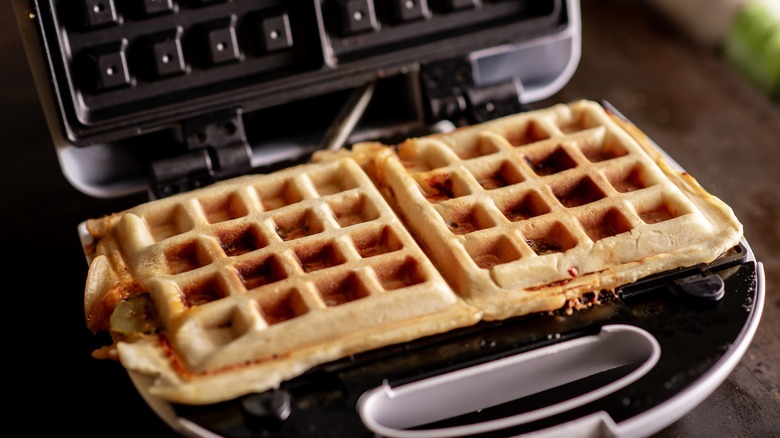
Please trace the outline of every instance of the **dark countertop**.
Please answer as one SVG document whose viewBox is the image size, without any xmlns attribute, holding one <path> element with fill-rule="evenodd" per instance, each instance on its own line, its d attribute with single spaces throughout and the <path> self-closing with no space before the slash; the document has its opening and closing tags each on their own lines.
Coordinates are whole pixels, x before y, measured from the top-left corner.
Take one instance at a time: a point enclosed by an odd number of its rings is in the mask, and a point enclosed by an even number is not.
<svg viewBox="0 0 780 438">
<path fill-rule="evenodd" d="M 660 16 L 635 1 L 583 1 L 583 45 L 581 62 L 572 80 L 558 94 L 534 106 L 570 101 L 581 97 L 607 99 L 667 151 L 708 190 L 732 206 L 745 227 L 745 236 L 766 272 L 766 301 L 760 326 L 746 354 L 725 382 L 705 401 L 656 436 L 662 437 L 691 436 L 780 436 L 780 173 L 780 106 L 753 87 L 724 62 L 716 51 L 700 48 L 684 38 Z M 90 352 L 101 344 L 84 326 L 82 298 L 86 269 L 75 227 L 80 221 L 132 206 L 145 200 L 144 194 L 117 199 L 93 199 L 75 190 L 61 172 L 35 90 L 9 2 L 0 2 L 0 132 L 4 134 L 2 168 L 3 212 L 0 216 L 5 280 L 2 325 L 3 353 L 0 365 L 11 393 L 6 393 L 6 420 L 24 427 L 27 432 L 71 432 L 86 436 L 101 434 L 160 436 L 172 433 L 144 403 L 116 362 L 92 360 Z"/>
</svg>

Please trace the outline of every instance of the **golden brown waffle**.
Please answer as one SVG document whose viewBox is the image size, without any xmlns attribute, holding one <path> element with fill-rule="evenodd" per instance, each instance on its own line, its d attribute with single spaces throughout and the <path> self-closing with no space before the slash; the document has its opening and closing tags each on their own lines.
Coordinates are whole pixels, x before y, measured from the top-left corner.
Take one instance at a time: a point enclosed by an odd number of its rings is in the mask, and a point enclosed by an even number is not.
<svg viewBox="0 0 780 438">
<path fill-rule="evenodd" d="M 241 177 L 85 222 L 93 241 L 85 246 L 90 265 L 85 294 L 85 311 L 90 329 L 111 331 L 116 344 L 95 353 L 99 356 L 116 356 L 133 375 L 153 376 L 148 392 L 166 400 L 189 404 L 212 403 L 271 388 L 318 365 L 353 354 L 490 320 L 559 309 L 599 291 L 609 290 L 655 273 L 714 260 L 741 240 L 742 227 L 728 206 L 702 189 L 690 175 L 670 166 L 665 156 L 637 128 L 615 117 L 594 102 L 582 101 L 515 115 L 448 133 L 412 139 L 394 147 L 373 143 L 358 144 L 348 151 L 321 151 L 307 164 L 266 175 Z"/>
<path fill-rule="evenodd" d="M 211 403 L 269 389 L 313 366 L 362 351 L 476 323 L 481 314 L 456 297 L 358 165 L 348 157 L 333 162 L 305 165 L 263 176 L 246 176 L 188 193 L 154 201 L 86 224 L 95 241 L 86 288 L 85 311 L 92 330 L 111 330 L 117 338 L 116 353 L 126 369 L 156 376 L 149 393 L 174 401 L 192 404 Z"/>
<path fill-rule="evenodd" d="M 379 186 L 451 285 L 468 302 L 484 311 L 484 319 L 496 319 L 561 308 L 565 303 L 582 298 L 585 293 L 614 288 L 651 274 L 710 261 L 738 243 L 743 229 L 728 206 L 703 190 L 691 176 L 671 167 L 660 151 L 635 127 L 608 113 L 602 106 L 589 100 L 520 114 L 443 134 L 408 140 L 397 147 L 397 152 L 371 144 L 355 145 L 354 154 L 370 158 Z"/>
</svg>

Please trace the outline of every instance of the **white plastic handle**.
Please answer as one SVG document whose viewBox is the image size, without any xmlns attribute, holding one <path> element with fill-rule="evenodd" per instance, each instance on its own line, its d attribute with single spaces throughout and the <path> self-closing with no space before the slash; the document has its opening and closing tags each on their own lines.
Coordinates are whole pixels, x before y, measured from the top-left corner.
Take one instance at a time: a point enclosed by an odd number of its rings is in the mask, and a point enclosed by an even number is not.
<svg viewBox="0 0 780 438">
<path fill-rule="evenodd" d="M 431 438 L 464 436 L 499 430 L 532 422 L 576 408 L 612 393 L 639 379 L 655 366 L 660 356 L 660 345 L 647 331 L 629 325 L 607 325 L 598 334 L 579 338 L 393 388 L 386 384 L 365 393 L 358 404 L 358 412 L 366 427 L 381 436 L 403 438 Z M 414 427 L 476 411 L 528 396 L 614 368 L 633 364 L 642 364 L 630 373 L 597 389 L 559 403 L 509 417 L 468 425 L 436 429 L 408 430 Z"/>
</svg>

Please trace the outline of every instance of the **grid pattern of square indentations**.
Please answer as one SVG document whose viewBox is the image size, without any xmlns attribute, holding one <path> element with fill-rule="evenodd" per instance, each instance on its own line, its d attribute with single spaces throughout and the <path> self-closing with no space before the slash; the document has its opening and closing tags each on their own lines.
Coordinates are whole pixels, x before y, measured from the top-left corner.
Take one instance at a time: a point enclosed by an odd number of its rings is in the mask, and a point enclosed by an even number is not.
<svg viewBox="0 0 780 438">
<path fill-rule="evenodd" d="M 427 262 L 411 243 L 410 238 L 398 223 L 383 218 L 351 227 L 348 233 L 340 233 L 336 239 L 313 238 L 308 240 L 300 239 L 289 245 L 272 252 L 259 252 L 257 257 L 245 257 L 234 264 L 240 284 L 237 289 L 243 297 L 253 303 L 256 313 L 252 317 L 262 321 L 268 327 L 303 316 L 310 312 L 344 305 L 351 302 L 411 286 L 422 284 L 431 280 L 422 265 Z"/>
<path fill-rule="evenodd" d="M 595 113 L 579 107 L 564 117 L 517 118 L 513 123 L 502 122 L 482 125 L 478 133 L 467 129 L 448 134 L 420 139 L 414 146 L 399 147 L 401 162 L 416 182 L 422 196 L 441 217 L 445 226 L 465 247 L 477 266 L 486 269 L 523 258 L 564 252 L 582 243 L 595 242 L 630 231 L 638 227 L 669 220 L 693 212 L 692 206 L 671 194 L 663 201 L 649 199 L 665 191 L 678 193 L 648 156 L 636 144 L 605 126 L 612 122 Z"/>
<path fill-rule="evenodd" d="M 206 327 L 231 339 L 256 326 L 271 326 L 300 317 L 314 311 L 340 306 L 358 300 L 435 280 L 422 253 L 368 178 L 354 161 L 345 160 L 309 166 L 306 171 L 288 171 L 213 190 L 207 189 L 184 202 L 174 199 L 163 199 L 142 207 L 135 212 L 142 224 L 136 232 L 137 242 L 135 251 L 158 264 L 149 273 L 177 286 L 169 288 L 170 300 L 181 303 L 179 315 L 198 307 L 198 314 L 230 306 L 245 310 L 222 314 Z"/>
</svg>

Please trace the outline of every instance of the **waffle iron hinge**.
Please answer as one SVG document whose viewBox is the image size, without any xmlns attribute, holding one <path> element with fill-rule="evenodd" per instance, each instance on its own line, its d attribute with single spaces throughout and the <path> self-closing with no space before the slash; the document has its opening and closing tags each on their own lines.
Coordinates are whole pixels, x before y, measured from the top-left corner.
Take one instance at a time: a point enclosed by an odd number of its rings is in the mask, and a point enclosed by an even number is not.
<svg viewBox="0 0 780 438">
<path fill-rule="evenodd" d="M 521 103 L 522 83 L 518 78 L 512 78 L 499 82 L 480 85 L 475 79 L 475 64 L 468 56 L 461 56 L 423 64 L 420 67 L 420 78 L 427 115 L 432 121 L 450 120 L 457 126 L 480 123 L 497 118 L 517 113 L 528 109 Z"/>
<path fill-rule="evenodd" d="M 151 196 L 158 199 L 208 185 L 217 181 L 246 173 L 251 169 L 251 150 L 244 128 L 242 113 L 239 108 L 186 121 L 180 125 L 178 134 L 180 141 L 187 148 L 185 153 L 153 162 L 150 167 Z"/>
</svg>

